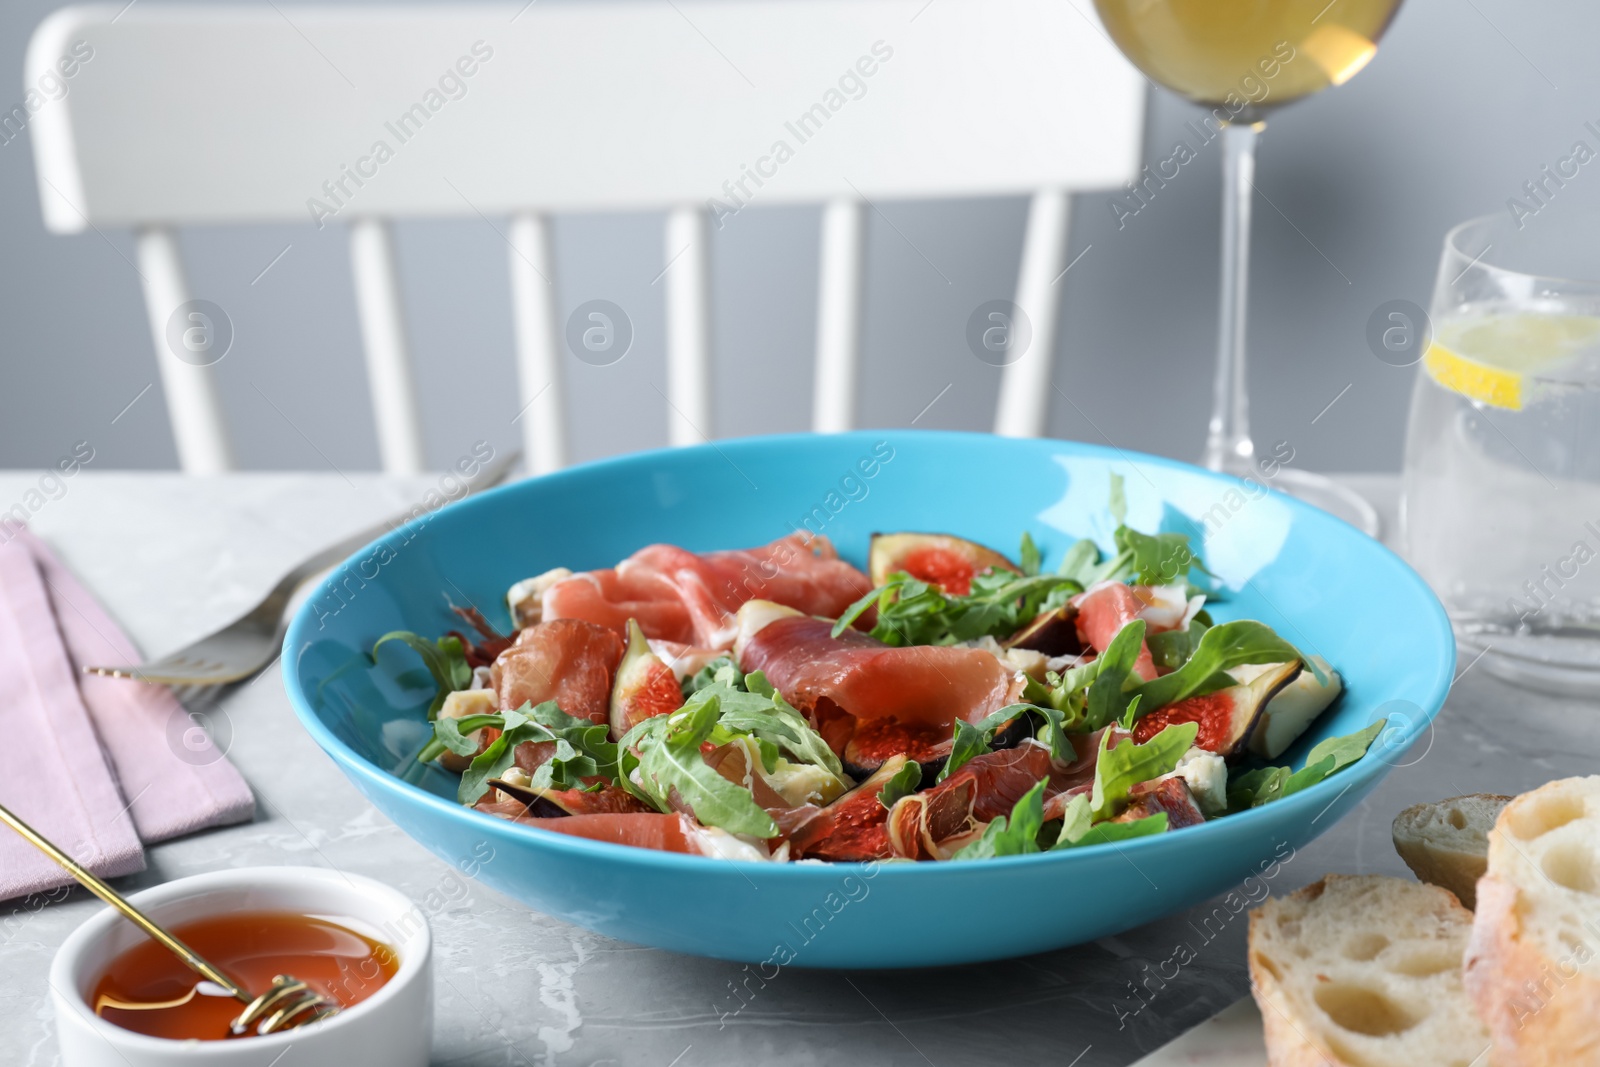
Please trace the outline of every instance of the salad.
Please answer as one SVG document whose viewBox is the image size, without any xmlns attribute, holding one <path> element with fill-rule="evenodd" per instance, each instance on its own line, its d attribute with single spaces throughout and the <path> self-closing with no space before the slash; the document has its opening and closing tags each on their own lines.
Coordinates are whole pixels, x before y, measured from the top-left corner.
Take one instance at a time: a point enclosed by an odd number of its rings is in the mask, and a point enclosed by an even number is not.
<svg viewBox="0 0 1600 1067">
<path fill-rule="evenodd" d="M 417 758 L 460 774 L 459 801 L 489 816 L 594 840 L 686 853 L 762 861 L 965 861 L 1061 850 L 1169 832 L 1275 801 L 1321 781 L 1362 758 L 1385 724 L 1317 744 L 1300 771 L 1272 764 L 1342 692 L 1338 671 L 1255 620 L 1213 620 L 1211 576 L 1182 533 L 1142 533 L 1126 526 L 1121 480 L 1112 476 L 1113 554 L 1084 539 L 1049 561 L 1025 531 L 1015 558 L 951 534 L 874 534 L 866 573 L 840 558 L 826 537 L 793 534 L 758 548 L 697 554 L 669 545 L 650 545 L 609 569 L 577 573 L 561 567 L 517 583 L 507 594 L 514 632 L 501 634 L 476 609 L 456 609 L 467 625 L 435 639 L 398 631 L 376 641 L 374 660 L 388 660 L 402 644 L 422 659 L 437 690 L 428 710 L 434 733 Z"/>
</svg>

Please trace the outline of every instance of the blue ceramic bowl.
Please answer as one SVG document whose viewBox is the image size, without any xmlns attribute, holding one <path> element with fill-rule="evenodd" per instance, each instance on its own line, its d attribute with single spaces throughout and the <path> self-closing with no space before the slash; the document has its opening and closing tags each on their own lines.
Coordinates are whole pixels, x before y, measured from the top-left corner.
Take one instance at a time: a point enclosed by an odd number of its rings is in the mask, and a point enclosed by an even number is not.
<svg viewBox="0 0 1600 1067">
<path fill-rule="evenodd" d="M 296 712 L 315 740 L 379 809 L 424 846 L 470 875 L 538 910 L 625 941 L 768 966 L 897 967 L 961 963 L 1033 953 L 1108 935 L 1180 910 L 1275 867 L 1353 808 L 1430 727 L 1451 682 L 1456 650 L 1444 611 L 1420 578 L 1388 550 L 1349 526 L 1281 494 L 1169 460 L 1069 442 L 889 430 L 836 435 L 757 438 L 627 456 L 509 485 L 416 520 L 353 556 L 329 577 L 296 616 L 285 639 L 282 671 Z M 762 544 L 801 526 L 831 537 L 845 557 L 863 565 L 872 531 L 945 530 L 1013 552 L 1023 530 L 1032 531 L 1050 565 L 1083 535 L 1109 545 L 1108 474 L 1124 475 L 1132 527 L 1189 532 L 1228 594 L 1215 616 L 1258 618 L 1341 671 L 1348 691 L 1286 758 L 1299 766 L 1310 744 L 1387 718 L 1390 726 L 1367 758 L 1322 784 L 1262 808 L 1169 834 L 1055 854 L 948 864 L 758 864 L 632 849 L 514 825 L 458 806 L 455 776 L 409 759 L 428 735 L 424 712 L 433 687 L 414 658 L 396 647 L 375 667 L 367 653 L 376 637 L 395 628 L 433 634 L 458 626 L 445 601 L 476 603 L 496 625 L 507 625 L 503 594 L 513 582 L 561 564 L 578 569 L 608 566 L 647 543 L 663 541 L 698 550 Z M 995 922 L 960 921 L 976 911 Z"/>
</svg>

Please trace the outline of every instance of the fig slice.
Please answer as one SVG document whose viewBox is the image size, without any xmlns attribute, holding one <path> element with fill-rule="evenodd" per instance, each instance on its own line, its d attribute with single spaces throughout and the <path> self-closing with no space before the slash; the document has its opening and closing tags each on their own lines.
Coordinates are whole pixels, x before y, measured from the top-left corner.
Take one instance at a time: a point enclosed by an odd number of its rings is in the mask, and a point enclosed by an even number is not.
<svg viewBox="0 0 1600 1067">
<path fill-rule="evenodd" d="M 918 579 L 935 585 L 948 595 L 969 595 L 973 576 L 992 570 L 1020 573 L 1019 568 L 1003 555 L 983 545 L 953 535 L 903 532 L 873 535 L 869 552 L 869 577 L 875 588 L 884 585 L 892 574 L 903 571 Z"/>
<path fill-rule="evenodd" d="M 897 755 L 888 760 L 866 780 L 825 807 L 820 815 L 795 830 L 789 839 L 796 856 L 833 861 L 864 861 L 889 858 L 892 852 L 885 826 L 889 813 L 879 800 L 879 793 L 907 762 L 906 757 Z"/>
<path fill-rule="evenodd" d="M 854 729 L 839 755 L 846 773 L 859 780 L 872 774 L 893 756 L 904 755 L 920 764 L 924 782 L 932 782 L 944 767 L 952 748 L 952 737 L 949 729 L 925 724 L 905 724 L 890 718 L 857 720 Z M 990 743 L 991 751 L 1014 748 L 1032 734 L 1031 725 L 1026 716 L 1018 715 L 997 729 Z"/>
<path fill-rule="evenodd" d="M 649 718 L 675 711 L 684 704 L 680 684 L 672 669 L 653 652 L 637 620 L 629 619 L 628 624 L 629 642 L 614 679 L 609 706 L 609 735 L 613 741 L 619 741 L 628 730 Z"/>
<path fill-rule="evenodd" d="M 1247 683 L 1184 699 L 1155 710 L 1139 719 L 1134 728 L 1133 739 L 1140 744 L 1146 743 L 1167 726 L 1189 722 L 1200 724 L 1195 747 L 1218 754 L 1231 761 L 1241 757 L 1245 752 L 1254 729 L 1269 701 L 1298 676 L 1303 667 L 1299 660 L 1279 664 L 1259 674 Z"/>
<path fill-rule="evenodd" d="M 1076 626 L 1077 608 L 1069 605 L 1055 611 L 1045 612 L 1001 643 L 1004 649 L 1024 649 L 1038 652 L 1047 657 L 1082 654 L 1085 650 Z"/>
<path fill-rule="evenodd" d="M 1205 817 L 1186 782 L 1179 777 L 1165 777 L 1135 787 L 1128 807 L 1111 821 L 1116 822 L 1129 822 L 1163 812 L 1168 816 L 1167 830 L 1170 831 L 1206 822 Z"/>
<path fill-rule="evenodd" d="M 490 779 L 488 784 L 494 788 L 475 806 L 480 810 L 509 817 L 529 816 L 539 818 L 561 817 L 577 815 L 642 813 L 654 810 L 625 790 L 610 783 L 594 790 L 576 789 L 560 790 L 535 787 L 502 779 Z"/>
</svg>

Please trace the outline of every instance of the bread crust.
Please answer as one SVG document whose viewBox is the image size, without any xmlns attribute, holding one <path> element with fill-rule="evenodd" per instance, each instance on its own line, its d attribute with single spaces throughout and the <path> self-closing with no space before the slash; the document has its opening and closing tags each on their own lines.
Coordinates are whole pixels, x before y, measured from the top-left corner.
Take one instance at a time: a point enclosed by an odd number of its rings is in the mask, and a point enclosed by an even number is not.
<svg viewBox="0 0 1600 1067">
<path fill-rule="evenodd" d="M 1349 1067 L 1328 1050 L 1320 1047 L 1290 1021 L 1291 1009 L 1284 991 L 1268 963 L 1257 951 L 1249 951 L 1248 958 L 1251 989 L 1262 1015 L 1268 1067 Z M 1263 917 L 1259 910 L 1250 912 L 1249 923 L 1252 935 L 1249 940 L 1254 943 L 1254 930 Z M 1305 893 L 1313 890 L 1320 894 L 1325 884 L 1325 878 L 1299 891 Z"/>
<path fill-rule="evenodd" d="M 1493 1067 L 1600 1067 L 1600 983 L 1567 961 L 1551 960 L 1524 937 L 1518 906 L 1520 893 L 1516 886 L 1489 873 L 1477 885 L 1478 906 L 1464 959 L 1464 983 L 1476 1010 L 1489 1029 L 1494 1046 Z M 1600 931 L 1590 930 L 1592 944 L 1600 948 Z"/>
<path fill-rule="evenodd" d="M 1485 809 L 1502 808 L 1514 798 L 1493 794 L 1471 794 L 1437 802 L 1414 805 L 1398 814 L 1392 823 L 1392 840 L 1397 853 L 1419 880 L 1449 890 L 1468 909 L 1474 909 L 1476 884 L 1487 869 L 1487 837 L 1479 847 L 1465 848 L 1459 834 L 1447 838 L 1430 830 L 1428 823 L 1442 812 L 1467 801 L 1475 802 Z"/>
</svg>

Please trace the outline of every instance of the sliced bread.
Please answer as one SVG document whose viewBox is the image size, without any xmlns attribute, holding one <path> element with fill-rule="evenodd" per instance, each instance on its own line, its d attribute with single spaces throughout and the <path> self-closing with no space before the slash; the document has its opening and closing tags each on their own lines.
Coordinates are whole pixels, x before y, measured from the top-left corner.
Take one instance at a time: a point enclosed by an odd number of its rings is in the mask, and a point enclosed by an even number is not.
<svg viewBox="0 0 1600 1067">
<path fill-rule="evenodd" d="M 1270 900 L 1251 913 L 1247 948 L 1253 993 L 1263 1017 L 1269 1067 L 1482 1067 L 1490 1043 L 1487 1031 L 1474 1015 L 1462 984 L 1461 962 L 1473 917 L 1452 894 L 1436 887 L 1388 877 L 1330 875 L 1290 895 Z"/>
<path fill-rule="evenodd" d="M 1409 807 L 1396 816 L 1392 826 L 1392 837 L 1397 852 L 1419 880 L 1449 890 L 1469 909 L 1475 908 L 1476 882 L 1486 871 L 1489 834 L 1500 812 L 1512 798 L 1504 795 L 1475 794 Z"/>
<path fill-rule="evenodd" d="M 1494 1067 L 1600 1066 L 1600 776 L 1559 780 L 1516 798 L 1503 810 L 1489 836 L 1487 872 L 1478 885 L 1478 905 L 1465 962 L 1467 989 L 1495 1041 Z"/>
</svg>

